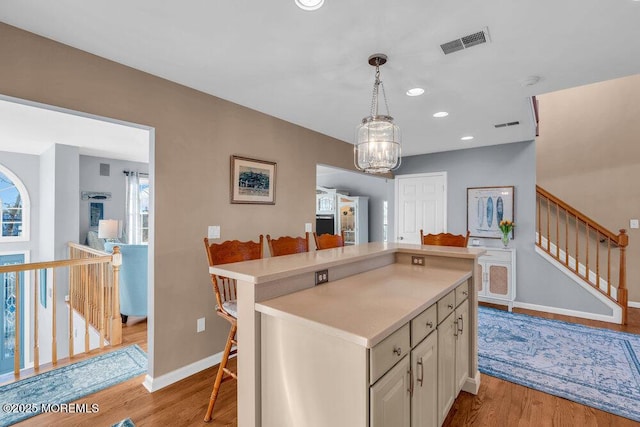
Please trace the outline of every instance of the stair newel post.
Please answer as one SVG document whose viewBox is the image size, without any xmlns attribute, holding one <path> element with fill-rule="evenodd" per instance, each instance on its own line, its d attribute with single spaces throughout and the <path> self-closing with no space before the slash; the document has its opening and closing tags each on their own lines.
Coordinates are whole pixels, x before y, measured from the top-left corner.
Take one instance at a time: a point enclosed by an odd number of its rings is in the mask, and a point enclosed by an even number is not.
<svg viewBox="0 0 640 427">
<path fill-rule="evenodd" d="M 625 229 L 619 229 L 620 233 L 618 236 L 618 244 L 620 248 L 620 270 L 618 291 L 617 296 L 618 301 L 622 306 L 622 323 L 626 325 L 627 320 L 628 293 L 626 279 L 626 248 L 628 244 L 628 236 Z"/>
<path fill-rule="evenodd" d="M 120 315 L 119 286 L 119 272 L 122 261 L 122 256 L 119 246 L 114 246 L 112 257 L 113 279 L 112 306 L 111 330 L 112 334 L 112 341 L 109 343 L 113 345 L 121 344 L 122 340 L 122 321 Z"/>
</svg>

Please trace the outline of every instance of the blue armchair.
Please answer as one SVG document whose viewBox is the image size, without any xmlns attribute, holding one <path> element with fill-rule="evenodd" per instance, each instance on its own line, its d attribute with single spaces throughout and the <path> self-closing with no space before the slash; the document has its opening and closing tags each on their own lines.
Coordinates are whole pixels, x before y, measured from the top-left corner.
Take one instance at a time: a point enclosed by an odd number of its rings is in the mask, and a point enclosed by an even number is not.
<svg viewBox="0 0 640 427">
<path fill-rule="evenodd" d="M 122 264 L 120 268 L 119 292 L 120 296 L 120 311 L 123 323 L 126 323 L 128 316 L 138 316 L 143 317 L 147 316 L 148 256 L 148 246 L 139 244 L 135 245 L 126 244 L 115 242 L 106 242 L 104 248 L 106 252 L 113 253 L 114 246 L 119 246 L 122 257 Z"/>
</svg>

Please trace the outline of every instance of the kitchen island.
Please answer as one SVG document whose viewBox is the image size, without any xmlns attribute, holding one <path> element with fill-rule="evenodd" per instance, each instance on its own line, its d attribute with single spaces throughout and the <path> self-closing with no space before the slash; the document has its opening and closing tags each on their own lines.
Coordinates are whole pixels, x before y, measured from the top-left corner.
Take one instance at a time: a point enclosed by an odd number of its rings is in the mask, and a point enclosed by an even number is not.
<svg viewBox="0 0 640 427">
<path fill-rule="evenodd" d="M 427 417 L 437 424 L 448 410 L 460 389 L 476 394 L 479 384 L 477 365 L 477 305 L 478 257 L 484 253 L 481 249 L 374 243 L 211 267 L 212 273 L 235 278 L 238 282 L 238 372 L 238 422 L 240 426 L 329 425 L 403 425 L 412 418 Z M 435 406 L 412 404 L 423 414 L 408 414 L 409 403 L 415 394 L 425 403 L 429 398 Z M 328 270 L 329 283 L 314 287 L 316 271 Z M 406 392 L 390 395 L 389 391 L 404 387 Z M 403 419 L 384 419 L 398 412 Z"/>
</svg>

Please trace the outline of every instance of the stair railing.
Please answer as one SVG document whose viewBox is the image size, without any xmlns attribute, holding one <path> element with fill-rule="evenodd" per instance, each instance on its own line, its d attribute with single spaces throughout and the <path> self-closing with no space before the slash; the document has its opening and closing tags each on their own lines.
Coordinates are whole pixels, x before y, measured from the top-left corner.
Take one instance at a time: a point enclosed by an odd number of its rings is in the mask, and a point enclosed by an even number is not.
<svg viewBox="0 0 640 427">
<path fill-rule="evenodd" d="M 98 321 L 101 337 L 109 336 L 111 345 L 121 344 L 122 338 L 118 291 L 119 283 L 119 270 L 121 263 L 119 248 L 115 248 L 113 254 L 108 254 L 64 260 L 0 266 L 0 272 L 6 280 L 13 280 L 15 284 L 15 315 L 14 374 L 17 378 L 20 374 L 21 349 L 20 342 L 22 325 L 20 321 L 23 306 L 21 288 L 22 273 L 32 278 L 33 288 L 33 311 L 31 315 L 33 322 L 33 366 L 36 371 L 40 367 L 39 330 L 40 271 L 46 270 L 44 277 L 52 277 L 51 289 L 52 299 L 51 309 L 43 312 L 51 314 L 51 330 L 45 333 L 51 333 L 51 363 L 56 366 L 58 361 L 56 316 L 57 310 L 57 274 L 60 270 L 69 269 L 70 282 L 69 287 L 70 293 L 69 302 L 72 307 L 88 307 Z M 69 357 L 73 357 L 73 310 L 70 308 Z M 81 298 L 74 297 L 72 289 L 80 287 L 86 289 Z M 100 347 L 103 347 L 104 339 L 101 339 Z M 86 300 L 93 300 L 89 304 Z"/>
<path fill-rule="evenodd" d="M 622 310 L 622 323 L 627 324 L 627 315 L 628 295 L 626 279 L 626 248 L 628 244 L 628 236 L 625 229 L 620 229 L 619 234 L 615 234 L 582 213 L 540 187 L 536 185 L 537 203 L 537 234 L 536 245 L 582 280 L 620 306 Z"/>
</svg>

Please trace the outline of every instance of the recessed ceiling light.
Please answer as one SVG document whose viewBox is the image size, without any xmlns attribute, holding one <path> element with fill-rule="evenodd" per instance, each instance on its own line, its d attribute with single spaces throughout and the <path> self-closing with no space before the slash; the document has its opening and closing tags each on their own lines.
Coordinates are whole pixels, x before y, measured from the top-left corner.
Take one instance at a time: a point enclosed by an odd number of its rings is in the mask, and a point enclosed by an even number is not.
<svg viewBox="0 0 640 427">
<path fill-rule="evenodd" d="M 295 0 L 295 4 L 300 8 L 304 10 L 311 11 L 316 10 L 323 6 L 324 2 L 324 0 Z"/>
<path fill-rule="evenodd" d="M 422 88 L 417 87 L 415 88 L 414 88 L 407 90 L 406 95 L 413 97 L 422 95 L 426 91 Z"/>
<path fill-rule="evenodd" d="M 465 136 L 461 138 L 461 140 L 466 141 L 474 139 L 474 137 L 469 135 L 470 136 Z"/>
<path fill-rule="evenodd" d="M 437 112 L 433 114 L 433 117 L 437 118 L 441 118 L 446 117 L 450 114 L 448 112 L 440 111 L 442 112 Z"/>
</svg>

